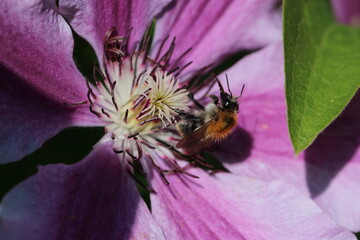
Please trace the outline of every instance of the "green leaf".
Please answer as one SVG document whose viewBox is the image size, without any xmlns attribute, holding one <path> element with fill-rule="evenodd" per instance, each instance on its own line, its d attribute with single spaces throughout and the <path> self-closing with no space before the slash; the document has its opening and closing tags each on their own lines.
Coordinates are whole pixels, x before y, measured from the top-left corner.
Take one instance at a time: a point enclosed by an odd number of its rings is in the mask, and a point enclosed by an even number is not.
<svg viewBox="0 0 360 240">
<path fill-rule="evenodd" d="M 329 1 L 325 0 L 284 0 L 284 40 L 286 87 L 286 94 L 289 130 L 295 153 L 298 154 L 312 143 L 318 134 L 322 131 L 340 114 L 356 92 L 360 85 L 360 30 L 353 27 L 337 24 L 333 16 Z"/>
</svg>

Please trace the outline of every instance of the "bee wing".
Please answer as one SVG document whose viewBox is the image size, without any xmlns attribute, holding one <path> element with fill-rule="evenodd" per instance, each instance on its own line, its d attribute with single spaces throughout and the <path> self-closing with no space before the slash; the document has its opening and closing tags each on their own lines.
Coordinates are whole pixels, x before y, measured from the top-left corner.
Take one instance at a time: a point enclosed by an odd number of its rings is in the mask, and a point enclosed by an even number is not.
<svg viewBox="0 0 360 240">
<path fill-rule="evenodd" d="M 177 143 L 176 147 L 179 148 L 183 148 L 184 154 L 191 155 L 193 155 L 201 151 L 205 148 L 210 144 L 212 143 L 212 139 L 206 138 L 206 133 L 207 129 L 211 123 L 211 120 L 205 124 L 198 129 L 188 135 L 184 137 Z"/>
</svg>

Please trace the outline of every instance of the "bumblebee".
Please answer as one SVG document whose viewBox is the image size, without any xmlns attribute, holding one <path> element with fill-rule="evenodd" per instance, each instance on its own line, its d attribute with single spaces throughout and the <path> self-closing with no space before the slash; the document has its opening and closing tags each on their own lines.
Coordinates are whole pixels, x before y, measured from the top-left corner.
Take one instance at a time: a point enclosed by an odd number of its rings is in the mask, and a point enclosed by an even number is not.
<svg viewBox="0 0 360 240">
<path fill-rule="evenodd" d="M 243 85 L 240 96 L 234 98 L 230 90 L 227 76 L 226 75 L 227 85 L 229 93 L 225 91 L 217 77 L 215 77 L 220 90 L 220 98 L 215 95 L 210 95 L 212 101 L 204 107 L 195 99 L 192 93 L 188 95 L 189 97 L 199 109 L 194 111 L 186 112 L 177 112 L 182 118 L 177 125 L 177 131 L 183 138 L 177 143 L 176 148 L 183 148 L 183 153 L 187 155 L 195 155 L 214 142 L 219 142 L 225 139 L 232 131 L 237 124 L 237 116 L 239 109 L 238 97 L 240 98 L 244 89 L 245 85 Z"/>
</svg>

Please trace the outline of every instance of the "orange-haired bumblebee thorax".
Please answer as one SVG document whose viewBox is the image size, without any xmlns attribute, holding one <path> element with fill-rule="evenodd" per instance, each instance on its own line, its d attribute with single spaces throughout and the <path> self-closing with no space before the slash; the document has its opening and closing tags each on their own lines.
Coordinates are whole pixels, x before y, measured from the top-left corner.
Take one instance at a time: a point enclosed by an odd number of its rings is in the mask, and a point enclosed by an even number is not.
<svg viewBox="0 0 360 240">
<path fill-rule="evenodd" d="M 211 122 L 208 127 L 206 133 L 207 138 L 210 138 L 214 140 L 212 141 L 220 141 L 226 138 L 232 131 L 236 125 L 237 123 L 237 116 L 236 112 L 231 112 L 218 109 L 217 114 L 217 118 L 212 121 Z"/>
</svg>

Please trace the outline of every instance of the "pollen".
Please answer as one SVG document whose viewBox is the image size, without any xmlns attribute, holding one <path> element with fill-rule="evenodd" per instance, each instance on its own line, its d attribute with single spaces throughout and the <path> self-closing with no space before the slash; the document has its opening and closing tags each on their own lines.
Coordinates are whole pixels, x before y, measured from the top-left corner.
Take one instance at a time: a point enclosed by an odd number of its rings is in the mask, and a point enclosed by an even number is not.
<svg viewBox="0 0 360 240">
<path fill-rule="evenodd" d="M 189 93 L 184 89 L 180 89 L 179 81 L 175 79 L 172 75 L 168 75 L 167 72 L 158 71 L 155 73 L 155 77 L 148 75 L 145 81 L 150 90 L 148 94 L 149 102 L 149 106 L 145 110 L 149 112 L 145 116 L 157 116 L 163 122 L 164 126 L 171 124 L 174 120 L 173 116 L 176 115 L 176 111 L 184 111 L 188 109 L 189 100 L 188 95 Z"/>
</svg>

